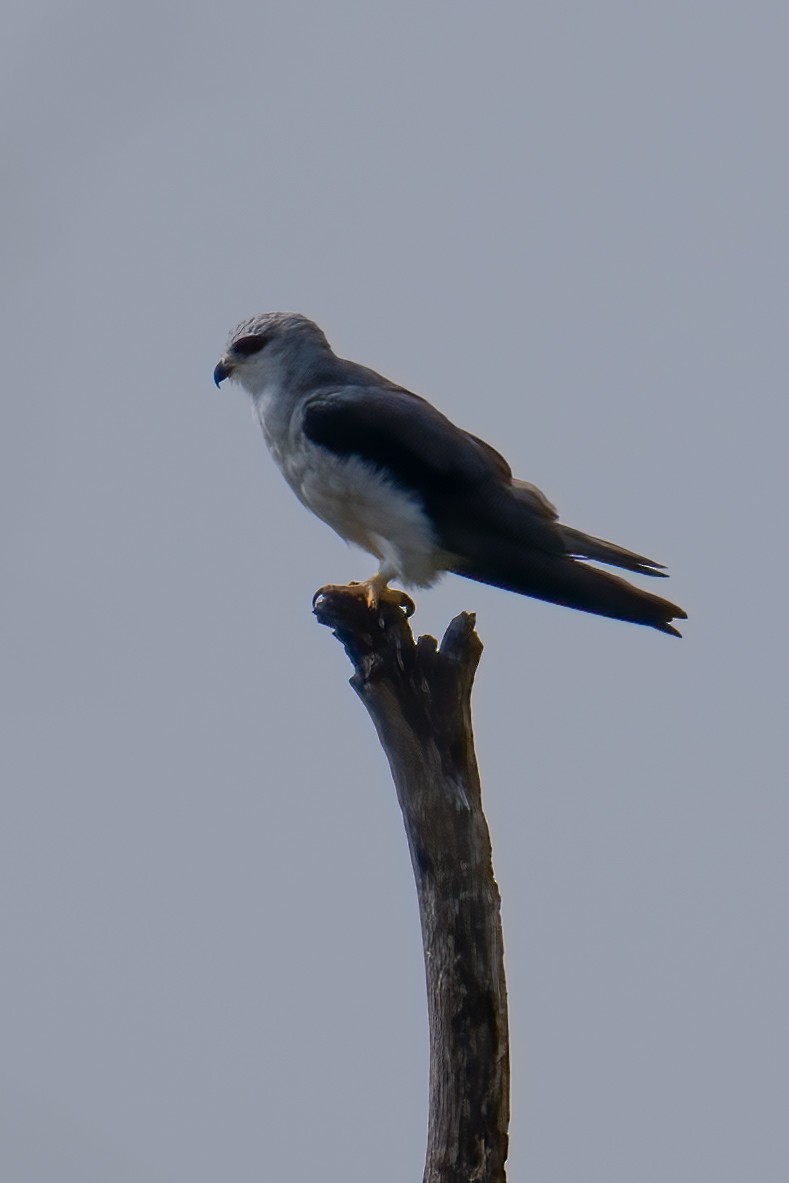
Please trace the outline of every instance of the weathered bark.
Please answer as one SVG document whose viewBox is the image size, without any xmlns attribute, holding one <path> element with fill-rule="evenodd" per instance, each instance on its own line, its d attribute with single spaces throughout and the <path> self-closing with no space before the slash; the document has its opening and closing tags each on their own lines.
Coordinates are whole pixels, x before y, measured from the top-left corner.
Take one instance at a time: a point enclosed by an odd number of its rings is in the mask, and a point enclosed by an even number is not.
<svg viewBox="0 0 789 1183">
<path fill-rule="evenodd" d="M 370 714 L 389 762 L 402 812 L 417 888 L 425 959 L 430 1035 L 430 1097 L 425 1183 L 504 1183 L 509 1111 L 509 1066 L 507 1010 L 499 895 L 493 874 L 489 833 L 483 810 L 471 723 L 470 693 L 483 646 L 474 629 L 475 617 L 464 612 L 450 623 L 439 647 L 432 636 L 414 637 L 402 610 L 386 605 L 371 613 L 359 598 L 331 591 L 316 596 L 315 611 L 320 622 L 331 627 L 346 649 L 355 670 L 351 683 Z"/>
</svg>

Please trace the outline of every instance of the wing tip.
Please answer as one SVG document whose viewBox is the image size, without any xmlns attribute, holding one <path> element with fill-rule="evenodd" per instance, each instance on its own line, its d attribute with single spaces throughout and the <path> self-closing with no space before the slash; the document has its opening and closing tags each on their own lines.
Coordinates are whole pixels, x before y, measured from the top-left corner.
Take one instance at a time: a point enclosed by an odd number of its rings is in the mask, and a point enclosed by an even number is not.
<svg viewBox="0 0 789 1183">
<path fill-rule="evenodd" d="M 687 620 L 689 614 L 679 607 L 672 606 L 672 615 L 668 618 L 655 625 L 658 630 L 681 639 L 683 635 L 671 622 L 671 620 Z"/>
</svg>

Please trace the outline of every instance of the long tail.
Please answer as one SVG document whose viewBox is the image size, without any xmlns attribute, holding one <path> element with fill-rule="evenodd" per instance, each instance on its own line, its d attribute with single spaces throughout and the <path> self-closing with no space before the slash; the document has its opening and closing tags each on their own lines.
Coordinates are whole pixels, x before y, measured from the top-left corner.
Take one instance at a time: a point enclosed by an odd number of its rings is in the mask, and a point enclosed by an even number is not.
<svg viewBox="0 0 789 1183">
<path fill-rule="evenodd" d="M 660 575 L 657 564 L 614 545 L 587 536 L 562 526 L 565 537 L 569 536 L 568 555 L 553 555 L 500 540 L 492 540 L 482 553 L 460 560 L 454 570 L 468 578 L 547 601 L 599 615 L 645 625 L 674 636 L 682 636 L 670 622 L 675 619 L 686 619 L 687 615 L 683 609 L 667 600 L 632 585 L 620 577 L 587 565 L 573 554 L 580 550 L 585 558 L 593 558 L 646 574 Z"/>
</svg>

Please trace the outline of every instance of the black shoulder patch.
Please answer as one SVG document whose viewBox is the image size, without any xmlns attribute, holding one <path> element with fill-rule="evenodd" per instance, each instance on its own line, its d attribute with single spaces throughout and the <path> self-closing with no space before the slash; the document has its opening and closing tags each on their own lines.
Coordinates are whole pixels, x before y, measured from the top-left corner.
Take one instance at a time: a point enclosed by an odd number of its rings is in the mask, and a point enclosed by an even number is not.
<svg viewBox="0 0 789 1183">
<path fill-rule="evenodd" d="M 452 464 L 453 456 L 444 455 L 448 443 L 451 454 L 454 428 L 449 427 L 450 439 L 446 441 L 431 421 L 423 422 L 408 399 L 401 402 L 390 397 L 366 399 L 362 397 L 354 400 L 316 399 L 304 407 L 303 430 L 311 441 L 341 456 L 355 456 L 379 468 L 398 484 L 410 490 L 417 491 L 427 500 L 431 490 L 438 488 L 445 492 L 465 485 L 469 475 L 465 468 Z"/>
</svg>

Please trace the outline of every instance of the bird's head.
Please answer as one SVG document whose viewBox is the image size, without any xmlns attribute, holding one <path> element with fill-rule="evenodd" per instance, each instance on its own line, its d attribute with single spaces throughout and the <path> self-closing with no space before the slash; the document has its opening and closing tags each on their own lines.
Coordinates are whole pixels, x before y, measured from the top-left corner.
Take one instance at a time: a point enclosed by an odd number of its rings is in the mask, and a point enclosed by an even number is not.
<svg viewBox="0 0 789 1183">
<path fill-rule="evenodd" d="M 231 333 L 227 347 L 214 371 L 214 380 L 217 387 L 227 378 L 237 381 L 251 394 L 256 394 L 273 385 L 290 386 L 295 384 L 322 360 L 332 355 L 327 339 L 319 327 L 303 315 L 296 313 L 272 312 L 257 315 L 242 322 Z"/>
</svg>

